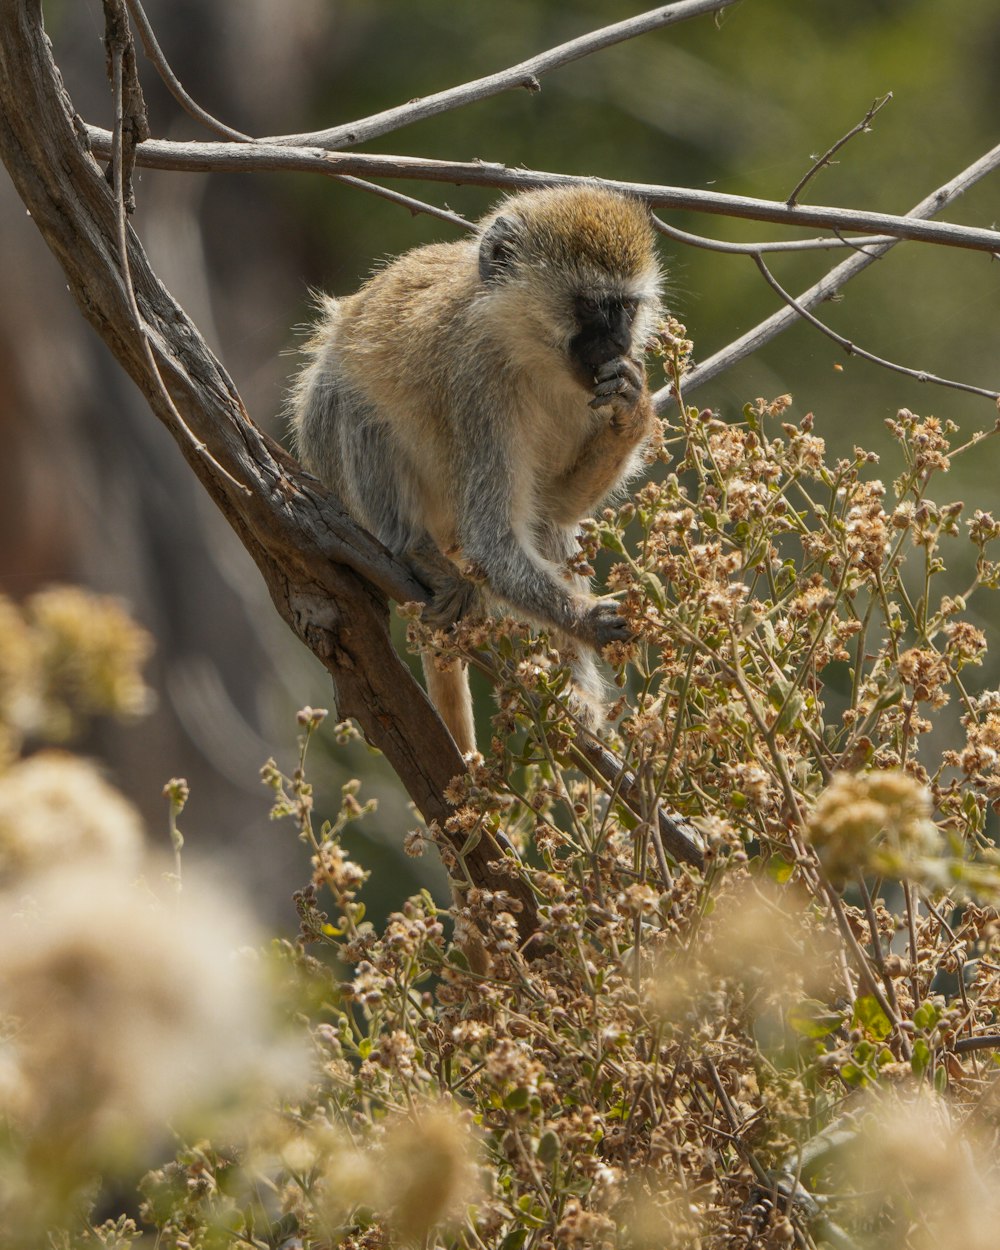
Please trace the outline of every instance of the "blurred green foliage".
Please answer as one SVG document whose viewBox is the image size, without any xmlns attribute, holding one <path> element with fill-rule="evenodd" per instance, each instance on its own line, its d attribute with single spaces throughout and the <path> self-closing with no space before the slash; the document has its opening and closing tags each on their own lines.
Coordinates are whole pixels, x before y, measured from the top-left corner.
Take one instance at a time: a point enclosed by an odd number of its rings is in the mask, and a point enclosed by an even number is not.
<svg viewBox="0 0 1000 1250">
<path fill-rule="evenodd" d="M 873 100 L 892 90 L 895 99 L 878 115 L 872 133 L 856 137 L 807 188 L 805 201 L 902 213 L 995 144 L 1000 13 L 993 0 L 969 0 L 946 14 L 935 0 L 853 0 L 835 5 L 789 5 L 779 0 L 749 0 L 713 19 L 699 18 L 625 43 L 544 76 L 540 93 L 512 92 L 410 127 L 367 146 L 372 150 L 441 158 L 498 160 L 510 165 L 717 190 L 783 200 L 816 156 L 862 118 Z M 305 125 L 334 125 L 505 67 L 582 33 L 643 11 L 637 4 L 529 2 L 475 5 L 411 0 L 357 0 L 340 6 L 328 73 Z M 845 336 L 900 363 L 995 386 L 996 337 L 987 329 L 1000 308 L 997 272 L 981 255 L 909 244 L 863 275 L 823 315 Z M 839 451 L 867 438 L 900 406 L 953 417 L 965 427 L 992 422 L 990 401 L 939 391 L 852 359 L 809 327 L 801 326 L 699 393 L 698 401 L 735 410 L 751 395 L 791 390 L 803 406 L 816 409 L 820 430 Z M 351 289 L 378 259 L 433 238 L 450 237 L 446 225 L 305 176 L 286 184 L 309 223 L 309 278 L 337 292 Z M 704 358 L 775 309 L 777 300 L 748 260 L 665 244 L 674 307 Z M 677 212 L 667 219 L 687 230 L 727 239 L 782 237 L 773 227 Z M 776 260 L 775 273 L 788 290 L 803 289 L 844 254 L 812 253 Z M 475 216 L 496 197 L 481 190 L 410 184 L 401 188 Z M 996 180 L 978 186 L 944 215 L 952 221 L 987 224 L 995 218 Z"/>
</svg>

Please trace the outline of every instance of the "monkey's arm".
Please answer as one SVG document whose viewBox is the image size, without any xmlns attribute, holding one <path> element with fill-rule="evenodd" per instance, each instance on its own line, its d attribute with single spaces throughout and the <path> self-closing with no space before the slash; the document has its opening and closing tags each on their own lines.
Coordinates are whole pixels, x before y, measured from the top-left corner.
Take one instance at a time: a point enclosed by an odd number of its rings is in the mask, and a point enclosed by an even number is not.
<svg viewBox="0 0 1000 1250">
<path fill-rule="evenodd" d="M 460 539 L 464 558 L 482 572 L 491 593 L 544 625 L 551 626 L 598 648 L 631 636 L 615 602 L 578 594 L 536 550 L 530 531 L 534 517 L 533 495 L 534 481 L 528 479 L 530 470 L 515 461 L 516 440 L 495 429 L 486 410 L 470 416 L 470 426 L 480 432 L 478 440 L 466 440 L 462 456 L 463 493 L 460 502 Z"/>
<path fill-rule="evenodd" d="M 628 474 L 637 449 L 651 434 L 654 424 L 654 414 L 643 371 L 637 362 L 619 357 L 598 369 L 594 398 L 589 405 L 600 411 L 604 420 L 583 448 L 577 460 L 554 484 L 552 516 L 561 523 L 572 525 L 588 514 L 617 487 Z"/>
</svg>

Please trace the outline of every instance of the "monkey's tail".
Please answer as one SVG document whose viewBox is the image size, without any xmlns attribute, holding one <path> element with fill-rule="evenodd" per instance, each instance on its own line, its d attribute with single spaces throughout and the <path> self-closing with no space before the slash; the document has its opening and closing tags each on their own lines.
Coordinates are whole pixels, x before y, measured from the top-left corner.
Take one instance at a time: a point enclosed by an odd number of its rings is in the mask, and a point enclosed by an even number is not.
<svg viewBox="0 0 1000 1250">
<path fill-rule="evenodd" d="M 424 674 L 429 697 L 451 733 L 459 750 L 463 755 L 476 750 L 475 730 L 471 695 L 466 665 L 455 660 L 448 669 L 437 668 L 433 657 L 425 654 L 422 658 Z"/>
</svg>

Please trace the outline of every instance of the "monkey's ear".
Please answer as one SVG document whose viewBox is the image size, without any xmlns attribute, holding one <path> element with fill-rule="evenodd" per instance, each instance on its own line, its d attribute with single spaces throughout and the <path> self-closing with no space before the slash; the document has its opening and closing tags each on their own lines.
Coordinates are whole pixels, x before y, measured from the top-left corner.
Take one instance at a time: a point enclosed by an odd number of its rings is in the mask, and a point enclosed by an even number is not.
<svg viewBox="0 0 1000 1250">
<path fill-rule="evenodd" d="M 489 284 L 501 281 L 510 274 L 516 257 L 519 228 L 515 220 L 509 217 L 500 216 L 491 224 L 482 237 L 479 252 L 479 274 L 483 282 Z"/>
</svg>

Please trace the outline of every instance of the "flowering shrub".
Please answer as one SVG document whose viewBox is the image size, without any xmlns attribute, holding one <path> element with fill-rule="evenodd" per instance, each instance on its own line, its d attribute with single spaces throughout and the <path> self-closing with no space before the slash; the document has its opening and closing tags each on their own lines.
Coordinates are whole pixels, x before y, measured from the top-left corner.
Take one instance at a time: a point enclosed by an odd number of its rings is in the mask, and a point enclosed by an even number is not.
<svg viewBox="0 0 1000 1250">
<path fill-rule="evenodd" d="M 325 714 L 304 708 L 296 768 L 264 767 L 276 817 L 293 820 L 310 860 L 309 879 L 295 897 L 301 932 L 280 945 L 284 988 L 315 1059 L 308 1089 L 258 1104 L 229 1135 L 186 1139 L 174 1160 L 144 1177 L 140 1210 L 105 1223 L 65 1221 L 57 1246 L 258 1247 L 365 1250 L 391 1246 L 531 1250 L 825 1246 L 890 1250 L 993 1246 L 999 1216 L 996 1056 L 1000 1051 L 1000 874 L 987 817 L 1000 801 L 1000 694 L 973 684 L 988 645 L 973 604 L 1000 579 L 992 551 L 1000 526 L 990 515 L 932 499 L 931 486 L 986 435 L 957 444 L 952 424 L 902 411 L 889 424 L 901 461 L 888 485 L 866 450 L 830 465 L 811 415 L 790 423 L 788 397 L 748 405 L 737 423 L 683 405 L 657 450 L 666 471 L 585 527 L 577 569 L 611 559 L 606 578 L 634 628 L 634 641 L 608 650 L 617 688 L 606 737 L 638 782 L 627 794 L 588 767 L 566 674 L 550 641 L 513 622 L 464 623 L 450 635 L 434 634 L 407 610 L 411 641 L 489 672 L 499 701 L 490 749 L 451 784 L 451 829 L 413 828 L 404 839 L 411 855 L 437 847 L 461 893 L 452 917 L 423 891 L 376 929 L 365 916 L 366 871 L 347 853 L 342 832 L 373 809 L 351 781 L 330 820 L 316 816 L 306 751 Z M 530 883 L 540 916 L 537 936 L 525 947 L 512 894 L 475 888 L 455 847 L 488 831 L 502 836 L 504 872 Z M 704 869 L 673 863 L 660 837 L 661 808 L 699 832 Z M 673 323 L 662 347 L 679 392 L 689 345 Z M 478 934 L 476 962 L 454 935 Z M 945 564 L 968 573 L 958 594 Z M 18 1105 L 1 1104 L 16 1127 Z"/>
</svg>

